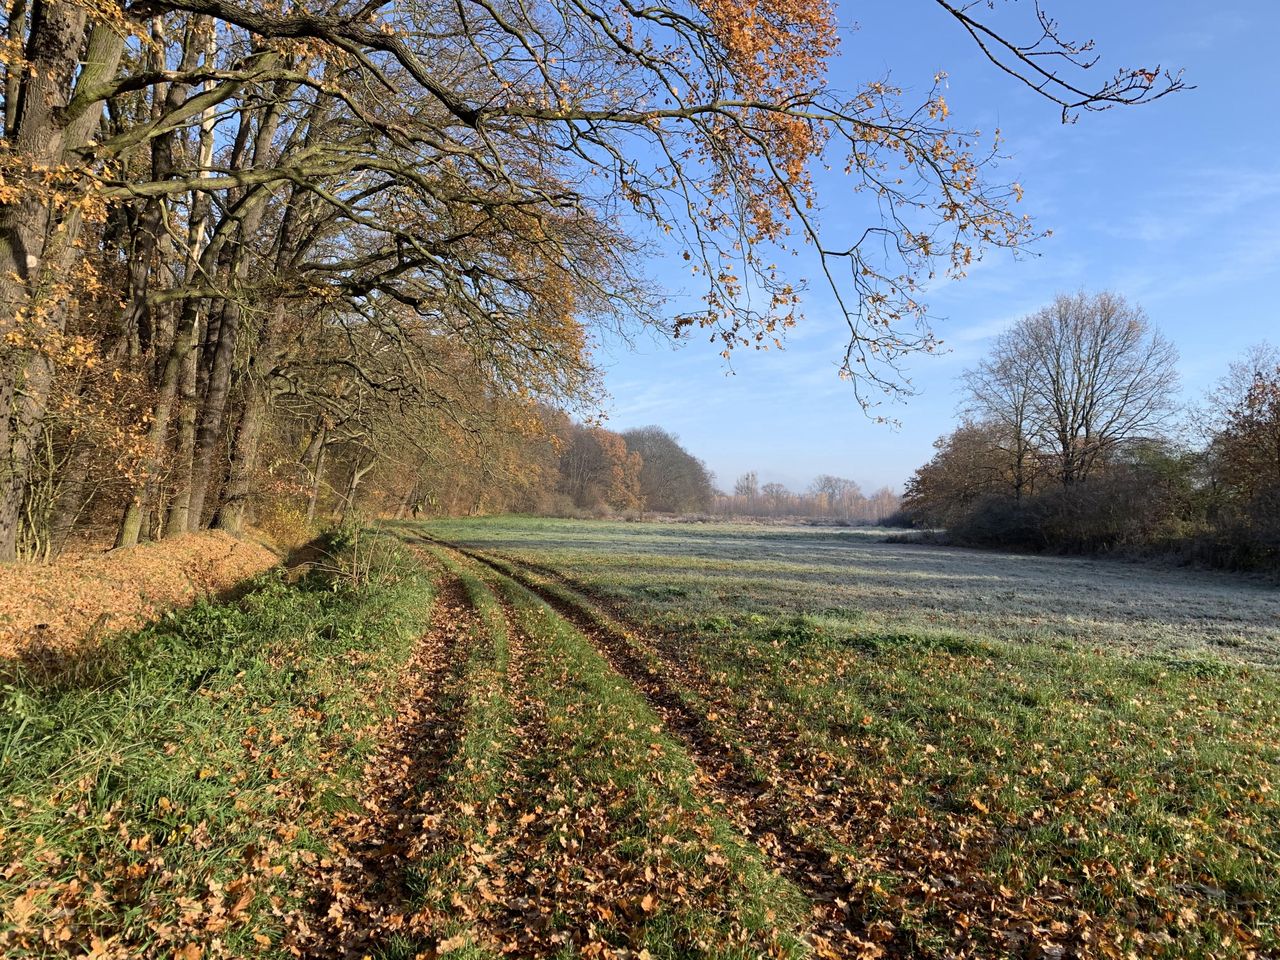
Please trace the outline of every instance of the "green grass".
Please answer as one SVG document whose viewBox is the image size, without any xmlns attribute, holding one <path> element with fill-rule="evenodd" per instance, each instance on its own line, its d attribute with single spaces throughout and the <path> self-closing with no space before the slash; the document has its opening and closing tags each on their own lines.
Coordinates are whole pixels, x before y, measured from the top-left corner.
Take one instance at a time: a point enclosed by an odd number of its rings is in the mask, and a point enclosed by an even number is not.
<svg viewBox="0 0 1280 960">
<path fill-rule="evenodd" d="M 495 634 L 504 637 L 507 628 L 494 616 L 496 597 L 509 609 L 513 627 L 525 636 L 526 648 L 518 681 L 508 680 L 508 702 L 515 704 L 523 738 L 500 779 L 486 776 L 482 794 L 459 792 L 490 823 L 479 840 L 491 860 L 486 873 L 496 883 L 513 867 L 516 875 L 505 880 L 508 897 L 540 892 L 525 908 L 544 932 L 522 944 L 521 954 L 577 956 L 585 933 L 618 949 L 647 950 L 653 958 L 799 955 L 798 931 L 805 912 L 804 900 L 794 888 L 768 871 L 761 855 L 696 791 L 697 772 L 683 748 L 664 731 L 658 718 L 629 683 L 616 674 L 586 638 L 539 599 L 509 579 L 471 564 L 456 566 L 474 603 Z M 503 728 L 475 717 L 476 730 Z M 492 762 L 487 749 L 472 765 Z"/>
<path fill-rule="evenodd" d="M 1280 640 L 1253 585 L 1242 583 L 1223 622 L 1170 601 L 1155 614 L 1138 607 L 1124 614 L 1121 593 L 1106 577 L 1131 576 L 1144 589 L 1163 576 L 1172 589 L 1184 581 L 1182 571 L 1096 566 L 1099 593 L 1108 594 L 1105 629 L 1092 630 L 1101 614 L 1077 617 L 1075 594 L 1011 616 L 1001 609 L 982 614 L 983 596 L 1015 607 L 1049 586 L 967 568 L 964 551 L 913 559 L 921 549 L 845 541 L 840 546 L 814 532 L 713 528 L 492 519 L 430 524 L 430 533 L 562 571 L 695 665 L 707 683 L 685 693 L 687 701 L 719 712 L 718 731 L 783 776 L 795 777 L 795 821 L 844 861 L 859 886 L 863 921 L 886 924 L 917 954 L 943 956 L 965 944 L 985 955 L 1017 955 L 1055 941 L 1100 955 L 1237 956 L 1280 951 L 1280 677 L 1269 667 L 1240 662 L 1235 649 L 1208 642 L 1253 621 L 1251 645 L 1273 658 Z M 898 607 L 858 590 L 881 549 L 886 569 L 904 574 Z M 919 574 L 954 585 L 955 596 L 910 589 Z M 851 569 L 832 558 L 840 549 L 852 550 Z M 1111 642 L 1126 629 L 1147 642 Z M 1205 589 L 1231 589 L 1230 582 L 1211 577 Z M 1179 622 L 1193 624 L 1190 638 L 1176 636 Z"/>
<path fill-rule="evenodd" d="M 1050 885 L 1068 892 L 1074 908 L 1119 921 L 1129 910 L 1146 914 L 1145 924 L 1175 937 L 1177 956 L 1205 955 L 1231 946 L 1230 921 L 1242 916 L 1263 943 L 1273 950 L 1278 942 L 1276 905 L 1280 902 L 1280 813 L 1269 787 L 1276 771 L 1280 697 L 1274 677 L 1240 672 L 1207 676 L 1150 661 L 921 633 L 893 635 L 850 625 L 833 645 L 830 627 L 807 641 L 771 625 L 700 639 L 703 663 L 720 669 L 728 687 L 743 699 L 772 701 L 774 718 L 799 733 L 807 749 L 835 756 L 842 778 L 888 800 L 883 812 L 896 828 L 883 838 L 841 837 L 857 863 L 872 854 L 892 861 L 904 845 L 921 844 L 940 827 L 987 845 L 980 872 L 989 882 L 1027 897 Z M 1197 887 L 1210 887 L 1237 910 L 1224 914 L 1214 897 L 1196 897 Z"/>
<path fill-rule="evenodd" d="M 432 594 L 431 579 L 396 549 L 372 550 L 361 586 L 314 575 L 297 585 L 286 584 L 277 572 L 263 577 L 239 604 L 201 602 L 135 634 L 115 639 L 91 659 L 62 674 L 10 670 L 0 695 L 0 899 L 4 910 L 0 944 L 5 956 L 79 955 L 96 948 L 106 955 L 169 956 L 189 948 L 210 955 L 285 955 L 283 918 L 310 894 L 299 886 L 301 868 L 324 854 L 323 824 L 336 813 L 354 805 L 376 722 L 393 708 L 393 682 L 424 625 Z"/>
<path fill-rule="evenodd" d="M 947 956 L 1248 957 L 1280 954 L 1280 674 L 1272 601 L 1252 584 L 1167 570 L 987 556 L 878 543 L 870 533 L 509 519 L 394 526 L 414 548 L 422 531 L 500 556 L 495 569 L 435 545 L 415 555 L 378 536 L 353 539 L 338 572 L 292 585 L 270 575 L 237 604 L 199 603 L 59 671 L 13 666 L 0 681 L 0 951 L 6 956 L 286 956 L 309 945 L 296 937 L 303 916 L 343 948 L 383 960 L 439 954 L 466 960 L 521 956 L 800 957 L 845 914 L 866 955 Z M 641 687 L 610 666 L 621 650 L 629 677 L 648 668 L 700 732 L 666 724 Z M 753 814 L 739 808 L 729 781 L 696 765 L 735 755 L 743 778 L 763 790 Z M 365 768 L 376 759 L 391 764 L 382 795 Z M 322 917 L 336 890 L 346 914 Z"/>
<path fill-rule="evenodd" d="M 1204 655 L 1280 667 L 1280 592 L 1271 584 L 1227 574 L 1078 558 L 1038 557 L 881 542 L 885 531 L 764 527 L 736 524 L 661 524 L 519 518 L 477 518 L 434 521 L 426 527 L 436 536 L 550 565 L 578 579 L 589 579 L 610 597 L 642 603 L 646 612 L 667 611 L 676 616 L 695 610 L 724 607 L 766 615 L 821 612 L 866 613 L 894 629 L 938 628 L 1007 640 L 1070 644 L 1129 653 L 1198 657 Z"/>
<path fill-rule="evenodd" d="M 510 659 L 509 635 L 502 609 L 480 578 L 445 551 L 432 551 L 432 556 L 447 574 L 458 578 L 476 616 L 465 640 L 466 658 L 455 680 L 442 695 L 461 701 L 460 734 L 444 775 L 437 808 L 440 812 L 439 834 L 446 839 L 409 868 L 410 908 L 429 914 L 430 936 L 404 937 L 377 954 L 383 960 L 416 956 L 443 941 L 463 942 L 449 953 L 460 960 L 474 960 L 498 955 L 481 941 L 474 925 L 459 917 L 455 901 L 482 900 L 489 891 L 484 871 L 475 870 L 477 850 L 492 845 L 508 815 L 501 802 L 507 782 L 516 723 L 508 674 Z"/>
</svg>

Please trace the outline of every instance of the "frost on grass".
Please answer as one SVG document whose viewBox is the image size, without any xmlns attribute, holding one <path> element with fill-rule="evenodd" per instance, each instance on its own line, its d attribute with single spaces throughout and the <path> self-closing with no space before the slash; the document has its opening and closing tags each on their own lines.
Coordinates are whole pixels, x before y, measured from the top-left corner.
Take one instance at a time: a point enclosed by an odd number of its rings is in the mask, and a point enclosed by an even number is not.
<svg viewBox="0 0 1280 960">
<path fill-rule="evenodd" d="M 777 609 L 865 614 L 893 628 L 945 627 L 1003 639 L 1060 642 L 1151 654 L 1186 656 L 1211 655 L 1260 664 L 1280 664 L 1280 589 L 1266 582 L 1225 573 L 1110 560 L 1021 555 L 914 544 L 884 543 L 885 530 L 764 527 L 741 524 L 626 524 L 544 520 L 515 522 L 499 519 L 433 525 L 439 536 L 526 556 L 591 579 L 608 578 L 617 592 L 652 591 L 659 578 L 672 606 L 694 596 L 765 614 Z"/>
</svg>

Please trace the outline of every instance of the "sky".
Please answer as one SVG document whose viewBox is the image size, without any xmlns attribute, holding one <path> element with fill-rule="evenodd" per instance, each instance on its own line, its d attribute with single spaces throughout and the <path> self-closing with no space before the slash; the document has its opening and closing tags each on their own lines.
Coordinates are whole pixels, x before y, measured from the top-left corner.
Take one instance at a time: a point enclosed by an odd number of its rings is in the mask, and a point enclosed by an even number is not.
<svg viewBox="0 0 1280 960">
<path fill-rule="evenodd" d="M 1088 114 L 1065 126 L 1058 108 L 995 70 L 967 36 L 930 0 L 847 0 L 838 7 L 843 51 L 830 72 L 831 86 L 847 92 L 883 75 L 923 100 L 938 70 L 948 73 L 946 96 L 955 126 L 990 133 L 999 126 L 1003 143 L 996 181 L 1019 181 L 1026 191 L 1019 209 L 1052 234 L 1018 257 L 1001 251 L 990 252 L 963 280 L 934 283 L 926 298 L 944 352 L 914 357 L 906 366 L 916 395 L 877 411 L 900 421 L 894 428 L 868 418 L 837 372 L 848 330 L 815 279 L 802 306 L 805 318 L 780 351 L 735 353 L 731 371 L 712 344 L 698 337 L 678 348 L 658 339 L 603 343 L 598 358 L 605 370 L 608 424 L 615 431 L 655 423 L 671 431 L 712 469 L 723 489 L 745 470 L 801 490 L 820 472 L 846 476 L 869 490 L 886 485 L 899 489 L 915 468 L 931 456 L 933 440 L 954 426 L 960 373 L 982 356 L 992 337 L 1064 291 L 1113 289 L 1144 307 L 1155 325 L 1179 347 L 1183 400 L 1197 400 L 1252 343 L 1280 338 L 1280 124 L 1273 118 L 1274 40 L 1280 33 L 1280 0 L 1243 0 L 1215 5 L 1186 0 L 1042 0 L 1070 38 L 1093 38 L 1103 59 L 1094 72 L 1157 64 L 1184 69 L 1190 89 L 1145 106 Z M 842 175 L 820 176 L 821 221 L 830 228 L 853 221 L 857 203 Z M 675 255 L 653 260 L 651 278 L 678 297 L 697 291 Z M 1031 3 L 1016 2 L 1011 11 L 1030 13 Z"/>
</svg>

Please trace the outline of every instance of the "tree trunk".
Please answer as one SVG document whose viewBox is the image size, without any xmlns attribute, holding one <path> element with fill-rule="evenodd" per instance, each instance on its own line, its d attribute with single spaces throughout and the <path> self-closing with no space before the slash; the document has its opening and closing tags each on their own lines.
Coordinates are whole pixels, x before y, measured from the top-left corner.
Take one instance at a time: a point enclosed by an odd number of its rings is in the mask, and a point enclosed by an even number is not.
<svg viewBox="0 0 1280 960">
<path fill-rule="evenodd" d="M 55 557 L 65 549 L 75 525 L 89 498 L 88 487 L 90 456 L 90 448 L 86 443 L 77 441 L 72 437 L 73 449 L 64 468 L 65 475 L 60 485 L 51 523 L 50 541 L 52 553 Z"/>
<path fill-rule="evenodd" d="M 267 410 L 266 391 L 260 383 L 252 382 L 247 385 L 244 410 L 232 444 L 230 470 L 221 505 L 212 524 L 213 528 L 236 534 L 240 533 L 248 513 L 250 495 L 256 471 L 259 441 Z"/>
<path fill-rule="evenodd" d="M 32 68 L 18 88 L 18 103 L 14 110 L 13 136 L 6 152 L 18 171 L 28 168 L 31 173 L 14 175 L 20 200 L 0 207 L 0 342 L 5 346 L 0 361 L 0 561 L 16 559 L 21 512 L 33 451 L 41 429 L 53 372 L 51 361 L 42 351 L 19 345 L 22 337 L 29 337 L 33 346 L 64 330 L 66 302 L 52 287 L 69 277 L 79 254 L 76 244 L 80 223 L 80 211 L 74 206 L 59 223 L 54 221 L 54 202 L 39 183 L 45 169 L 73 159 L 101 118 L 102 102 L 88 105 L 69 96 L 75 76 L 76 92 L 95 86 L 115 74 L 124 40 L 102 24 L 93 28 L 82 66 L 79 56 L 87 28 L 84 10 L 73 5 L 39 0 L 32 10 L 32 26 L 27 53 Z M 23 314 L 31 330 L 18 329 Z M 11 334 L 20 340 L 17 344 L 7 341 Z"/>
<path fill-rule="evenodd" d="M 184 319 L 188 310 L 194 314 L 192 343 L 183 364 L 179 389 L 180 401 L 175 488 L 166 523 L 166 535 L 170 537 L 180 536 L 199 524 L 199 515 L 193 525 L 191 518 L 192 484 L 196 442 L 200 366 L 198 362 L 199 329 L 199 304 L 190 300 L 183 303 Z M 188 228 L 188 256 L 185 264 L 184 279 L 189 283 L 194 281 L 205 260 L 206 244 L 205 234 L 209 223 L 211 203 L 207 194 L 193 190 L 190 200 L 191 219 Z M 212 160 L 215 111 L 211 105 L 202 111 L 196 167 L 202 172 L 208 168 Z M 215 63 L 217 48 L 216 31 L 211 22 L 201 24 L 205 30 L 204 63 L 209 66 Z M 204 85 L 206 92 L 213 88 L 210 80 Z M 200 28 L 193 25 L 193 34 Z"/>
<path fill-rule="evenodd" d="M 150 507 L 154 492 L 154 483 L 160 467 L 169 429 L 169 423 L 177 393 L 183 366 L 188 356 L 194 349 L 194 313 L 186 313 L 184 328 L 177 331 L 166 361 L 146 440 L 147 460 L 144 465 L 145 475 L 142 488 L 135 493 L 126 510 L 115 544 L 116 548 L 132 546 L 137 543 L 142 532 L 144 512 Z"/>
<path fill-rule="evenodd" d="M 5 68 L 4 97 L 4 125 L 3 134 L 6 141 L 13 139 L 16 132 L 16 122 L 22 78 L 22 68 L 6 63 Z M 29 5 L 26 0 L 14 0 L 8 11 L 8 36 L 11 41 L 20 39 L 25 33 Z"/>
<path fill-rule="evenodd" d="M 376 458 L 362 467 L 358 460 L 353 466 L 344 496 L 340 519 L 340 523 L 346 523 L 354 507 L 354 503 L 359 484 L 363 479 L 373 468 L 376 462 Z"/>
<path fill-rule="evenodd" d="M 241 254 L 229 258 L 227 280 L 233 298 L 225 300 L 216 318 L 211 314 L 209 319 L 210 335 L 216 337 L 208 360 L 209 372 L 197 428 L 189 510 L 189 529 L 199 529 L 202 521 L 209 485 L 225 419 L 237 338 L 242 317 L 242 304 L 234 299 L 236 286 L 247 275 L 249 259 Z M 276 103 L 268 109 L 254 140 L 254 166 L 266 161 L 280 116 L 280 104 Z M 266 191 L 257 191 L 257 201 L 239 213 L 241 241 L 251 238 L 257 230 L 265 211 Z M 240 133 L 246 135 L 252 121 L 246 112 Z"/>
<path fill-rule="evenodd" d="M 302 457 L 301 462 L 308 474 L 310 491 L 307 513 L 307 520 L 310 524 L 314 519 L 326 450 L 327 430 L 323 417 L 319 417 L 313 434 Z"/>
<path fill-rule="evenodd" d="M 191 497 L 191 484 L 196 432 L 196 349 L 193 341 L 182 363 L 179 388 L 178 436 L 173 498 L 170 504 L 165 526 L 165 536 L 170 537 L 180 536 L 190 529 L 189 512 Z"/>
<path fill-rule="evenodd" d="M 307 520 L 309 524 L 314 522 L 316 514 L 319 494 L 323 481 L 324 469 L 327 450 L 327 445 L 322 443 L 318 453 L 312 475 L 312 480 L 307 512 Z"/>
</svg>

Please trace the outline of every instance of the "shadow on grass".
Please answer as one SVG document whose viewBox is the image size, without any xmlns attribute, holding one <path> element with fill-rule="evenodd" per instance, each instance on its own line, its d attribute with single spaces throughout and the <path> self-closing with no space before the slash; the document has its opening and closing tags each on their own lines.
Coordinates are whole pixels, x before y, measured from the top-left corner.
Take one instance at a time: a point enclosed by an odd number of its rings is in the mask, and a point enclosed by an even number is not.
<svg viewBox="0 0 1280 960">
<path fill-rule="evenodd" d="M 50 692 L 109 688 L 122 681 L 137 658 L 145 655 L 156 634 L 207 608 L 238 604 L 283 577 L 293 589 L 304 591 L 332 589 L 332 577 L 329 571 L 316 568 L 309 558 L 328 555 L 323 548 L 324 537 L 291 552 L 284 564 L 224 588 L 199 595 L 191 603 L 165 611 L 155 620 L 127 631 L 110 631 L 108 614 L 100 616 L 80 643 L 73 648 L 50 642 L 42 642 L 38 633 L 11 658 L 0 660 L 0 687 L 9 686 Z"/>
</svg>

